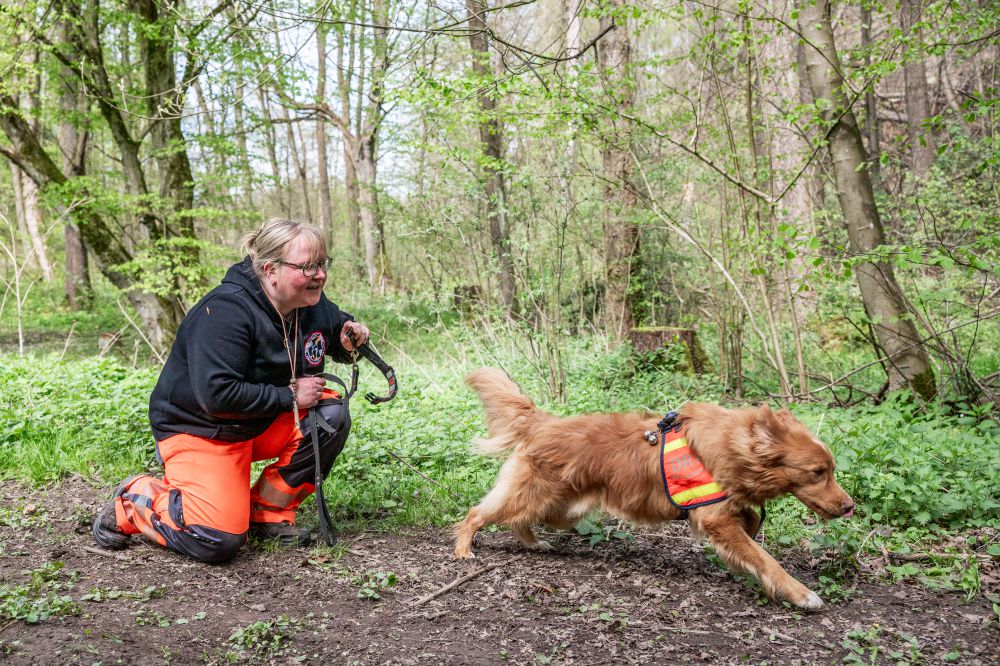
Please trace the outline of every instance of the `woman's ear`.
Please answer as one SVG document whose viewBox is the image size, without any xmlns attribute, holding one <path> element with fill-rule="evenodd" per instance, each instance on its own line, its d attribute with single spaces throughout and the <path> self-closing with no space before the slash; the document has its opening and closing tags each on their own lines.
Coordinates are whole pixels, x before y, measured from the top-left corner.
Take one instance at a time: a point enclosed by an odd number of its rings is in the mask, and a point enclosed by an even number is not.
<svg viewBox="0 0 1000 666">
<path fill-rule="evenodd" d="M 276 278 L 277 264 L 272 262 L 268 261 L 262 265 L 262 277 L 274 287 L 276 284 Z"/>
</svg>

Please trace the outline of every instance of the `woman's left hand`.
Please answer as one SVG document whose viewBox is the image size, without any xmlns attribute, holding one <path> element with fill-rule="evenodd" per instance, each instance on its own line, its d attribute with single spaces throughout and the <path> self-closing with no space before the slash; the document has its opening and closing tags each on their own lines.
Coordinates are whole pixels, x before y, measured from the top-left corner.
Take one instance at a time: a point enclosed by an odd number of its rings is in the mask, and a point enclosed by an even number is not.
<svg viewBox="0 0 1000 666">
<path fill-rule="evenodd" d="M 348 321 L 343 325 L 340 337 L 341 345 L 349 352 L 354 351 L 369 340 L 370 335 L 370 331 L 365 325 L 355 321 Z"/>
</svg>

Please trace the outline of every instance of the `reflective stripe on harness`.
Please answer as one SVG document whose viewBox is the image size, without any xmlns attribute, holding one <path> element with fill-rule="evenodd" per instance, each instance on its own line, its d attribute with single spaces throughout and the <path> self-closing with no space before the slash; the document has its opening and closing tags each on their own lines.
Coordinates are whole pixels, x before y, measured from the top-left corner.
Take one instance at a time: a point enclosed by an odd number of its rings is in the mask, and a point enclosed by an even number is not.
<svg viewBox="0 0 1000 666">
<path fill-rule="evenodd" d="M 727 496 L 722 488 L 689 448 L 686 440 L 680 432 L 681 428 L 679 424 L 662 431 L 661 444 L 661 473 L 666 494 L 671 503 L 679 509 L 686 510 L 726 500 Z"/>
</svg>

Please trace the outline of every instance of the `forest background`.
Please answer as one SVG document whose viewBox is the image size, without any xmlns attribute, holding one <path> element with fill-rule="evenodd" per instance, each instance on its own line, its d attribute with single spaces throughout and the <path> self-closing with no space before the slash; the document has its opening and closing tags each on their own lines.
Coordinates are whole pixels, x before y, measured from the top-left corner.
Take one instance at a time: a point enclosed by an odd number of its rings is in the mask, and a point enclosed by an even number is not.
<svg viewBox="0 0 1000 666">
<path fill-rule="evenodd" d="M 0 151 L 10 176 L 0 179 L 0 475 L 42 483 L 75 473 L 105 484 L 152 463 L 145 400 L 183 314 L 239 257 L 238 238 L 273 215 L 308 220 L 325 230 L 334 262 L 328 286 L 330 297 L 373 327 L 375 344 L 400 372 L 401 396 L 379 411 L 366 407 L 332 482 L 339 521 L 364 526 L 452 521 L 488 485 L 495 463 L 470 458 L 465 445 L 481 428 L 477 407 L 460 383 L 465 370 L 501 364 L 553 412 L 645 408 L 659 413 L 686 400 L 788 404 L 835 448 L 843 482 L 862 507 L 851 525 L 813 526 L 791 505 L 778 512 L 781 546 L 807 543 L 846 554 L 917 541 L 998 558 L 1000 335 L 998 72 L 1000 8 L 992 2 L 591 2 L 583 0 L 520 2 L 279 1 L 31 0 L 0 6 Z M 934 575 L 978 592 L 973 558 L 950 559 Z"/>
</svg>

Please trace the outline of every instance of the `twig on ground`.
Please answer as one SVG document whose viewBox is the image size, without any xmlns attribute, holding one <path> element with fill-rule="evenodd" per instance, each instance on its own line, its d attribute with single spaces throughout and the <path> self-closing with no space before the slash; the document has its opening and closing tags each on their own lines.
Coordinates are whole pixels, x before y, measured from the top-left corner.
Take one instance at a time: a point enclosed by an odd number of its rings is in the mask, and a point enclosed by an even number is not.
<svg viewBox="0 0 1000 666">
<path fill-rule="evenodd" d="M 775 629 L 771 627 L 765 626 L 762 629 L 770 635 L 780 639 L 787 642 L 795 642 L 794 638 Z"/>
<path fill-rule="evenodd" d="M 82 549 L 87 552 L 123 561 L 132 561 L 133 558 L 129 558 L 129 557 L 120 553 L 112 552 L 89 546 L 83 546 Z"/>
<path fill-rule="evenodd" d="M 931 560 L 936 558 L 967 559 L 969 554 L 961 553 L 900 553 L 889 551 L 888 556 L 892 561 L 903 562 L 913 562 Z"/>
<path fill-rule="evenodd" d="M 496 563 L 483 567 L 455 580 L 432 593 L 410 604 L 410 608 L 415 608 L 437 597 L 442 595 L 459 586 L 479 576 L 500 566 L 510 564 L 521 559 L 524 555 L 518 555 L 503 562 Z"/>
<path fill-rule="evenodd" d="M 448 614 L 450 611 L 446 609 L 433 613 L 425 613 L 422 617 L 426 620 L 433 620 Z"/>
<path fill-rule="evenodd" d="M 691 629 L 680 627 L 665 625 L 654 626 L 655 631 L 666 630 L 682 633 L 700 635 L 719 635 L 719 632 L 716 632 L 704 630 Z"/>
</svg>

